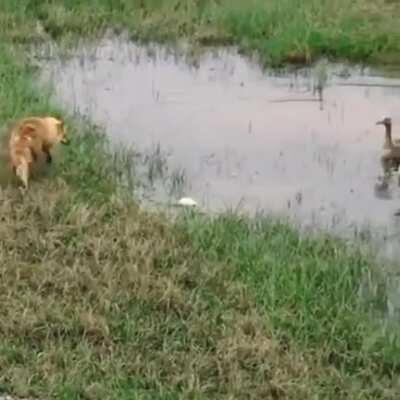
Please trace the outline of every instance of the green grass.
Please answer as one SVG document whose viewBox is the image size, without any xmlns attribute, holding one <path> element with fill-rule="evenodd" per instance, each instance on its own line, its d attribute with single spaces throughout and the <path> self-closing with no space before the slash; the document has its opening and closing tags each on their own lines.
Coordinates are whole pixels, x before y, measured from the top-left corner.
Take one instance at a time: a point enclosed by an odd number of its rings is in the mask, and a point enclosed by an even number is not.
<svg viewBox="0 0 400 400">
<path fill-rule="evenodd" d="M 295 229 L 287 224 L 267 217 L 252 219 L 229 213 L 215 218 L 192 217 L 183 219 L 182 227 L 188 234 L 194 246 L 207 258 L 215 262 L 222 262 L 234 266 L 235 278 L 250 287 L 259 310 L 266 313 L 277 337 L 284 340 L 293 340 L 304 348 L 326 349 L 327 353 L 323 357 L 326 361 L 331 357 L 340 358 L 340 365 L 349 369 L 362 363 L 372 355 L 364 351 L 366 345 L 374 347 L 370 321 L 366 312 L 367 307 L 373 305 L 375 312 L 379 309 L 377 301 L 386 300 L 382 297 L 371 295 L 374 289 L 370 286 L 379 283 L 378 276 L 367 284 L 363 279 L 369 271 L 374 271 L 374 264 L 358 247 L 353 248 L 325 233 L 302 235 Z M 398 358 L 400 349 L 396 343 L 392 350 L 393 360 Z M 361 299 L 360 292 L 361 288 L 370 295 Z M 396 369 L 400 364 L 392 364 Z M 374 340 L 381 340 L 377 335 Z"/>
<path fill-rule="evenodd" d="M 127 29 L 133 38 L 140 40 L 154 39 L 162 41 L 184 38 L 198 44 L 236 44 L 245 52 L 257 51 L 264 63 L 276 65 L 286 61 L 305 63 L 324 56 L 355 61 L 399 64 L 400 32 L 398 21 L 400 10 L 399 2 L 384 0 L 250 0 L 245 2 L 240 0 L 118 0 L 94 0 L 90 1 L 74 0 L 57 1 L 25 0 L 18 1 L 4 0 L 0 6 L 0 28 L 2 37 L 15 42 L 38 41 L 50 38 L 67 40 L 77 36 L 95 36 L 101 34 L 107 27 L 119 32 Z"/>
<path fill-rule="evenodd" d="M 399 399 L 399 340 L 396 322 L 379 319 L 386 309 L 385 281 L 379 272 L 384 268 L 371 256 L 325 234 L 302 234 L 288 224 L 262 216 L 252 219 L 229 213 L 216 217 L 185 214 L 173 222 L 161 213 L 149 213 L 127 196 L 122 184 L 136 185 L 135 176 L 126 181 L 132 161 L 129 152 L 113 154 L 103 132 L 89 122 L 77 119 L 50 102 L 49 92 L 34 86 L 35 75 L 23 50 L 14 44 L 34 40 L 49 40 L 37 26 L 60 41 L 79 35 L 99 34 L 105 26 L 128 27 L 136 38 L 172 39 L 183 35 L 201 42 L 235 42 L 247 49 L 261 49 L 264 58 L 281 62 L 293 50 L 313 55 L 326 54 L 364 59 L 396 49 L 397 44 L 381 33 L 396 33 L 394 23 L 380 23 L 388 9 L 379 7 L 385 2 L 302 2 L 302 8 L 294 1 L 251 2 L 241 7 L 238 2 L 98 1 L 88 2 L 67 0 L 63 2 L 3 1 L 0 6 L 0 30 L 3 41 L 0 47 L 0 124 L 33 113 L 55 113 L 65 115 L 73 142 L 57 154 L 55 166 L 33 182 L 25 197 L 13 184 L 0 189 L 0 390 L 19 396 L 66 399 L 359 399 Z M 5 154 L 1 155 L 1 183 L 12 181 Z M 350 45 L 340 45 L 331 38 L 348 36 Z M 378 38 L 387 44 L 381 48 L 376 45 Z M 360 42 L 374 51 L 361 50 Z M 176 186 L 185 178 L 176 175 Z M 386 1 L 386 7 L 397 7 Z"/>
</svg>

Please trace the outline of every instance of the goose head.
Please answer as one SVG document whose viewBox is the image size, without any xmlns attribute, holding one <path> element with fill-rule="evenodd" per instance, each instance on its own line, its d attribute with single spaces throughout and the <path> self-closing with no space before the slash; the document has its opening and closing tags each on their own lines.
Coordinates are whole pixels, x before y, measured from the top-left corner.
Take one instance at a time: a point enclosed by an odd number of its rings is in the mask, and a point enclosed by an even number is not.
<svg viewBox="0 0 400 400">
<path fill-rule="evenodd" d="M 376 122 L 376 125 L 385 125 L 383 126 L 387 127 L 391 126 L 392 122 L 392 119 L 390 117 L 386 116 L 384 117 L 380 120 Z"/>
</svg>

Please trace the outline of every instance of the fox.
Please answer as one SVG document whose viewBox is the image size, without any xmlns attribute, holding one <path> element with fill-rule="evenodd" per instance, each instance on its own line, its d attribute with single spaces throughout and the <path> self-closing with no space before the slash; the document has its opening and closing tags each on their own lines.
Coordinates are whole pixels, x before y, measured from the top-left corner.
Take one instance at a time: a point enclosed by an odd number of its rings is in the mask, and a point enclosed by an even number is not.
<svg viewBox="0 0 400 400">
<path fill-rule="evenodd" d="M 28 189 L 30 176 L 33 165 L 41 154 L 45 155 L 47 164 L 52 164 L 52 156 L 50 150 L 58 143 L 68 145 L 70 141 L 66 134 L 67 132 L 63 119 L 50 116 L 31 116 L 19 120 L 11 126 L 10 130 L 9 145 L 9 154 L 13 172 L 22 184 L 24 189 Z"/>
</svg>

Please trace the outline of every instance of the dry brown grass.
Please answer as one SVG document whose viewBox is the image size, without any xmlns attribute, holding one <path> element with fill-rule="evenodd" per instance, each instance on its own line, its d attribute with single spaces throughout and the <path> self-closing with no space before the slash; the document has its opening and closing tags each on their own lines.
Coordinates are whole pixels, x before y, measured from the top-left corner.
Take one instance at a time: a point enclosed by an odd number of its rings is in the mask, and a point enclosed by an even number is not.
<svg viewBox="0 0 400 400">
<path fill-rule="evenodd" d="M 321 364 L 321 355 L 305 354 L 272 338 L 264 317 L 259 315 L 247 290 L 238 283 L 233 283 L 231 267 L 224 265 L 210 264 L 194 253 L 186 238 L 161 217 L 143 212 L 133 203 L 122 203 L 115 199 L 99 208 L 76 200 L 74 193 L 63 181 L 54 183 L 38 182 L 25 198 L 15 188 L 0 191 L 0 317 L 0 333 L 2 340 L 0 347 L 0 386 L 17 395 L 60 395 L 69 398 L 116 398 L 116 393 L 152 393 L 155 398 L 172 398 L 281 399 L 312 398 L 313 394 L 322 392 L 318 382 L 335 382 L 340 393 L 348 387 L 335 370 Z M 163 397 L 166 389 L 176 397 Z"/>
</svg>

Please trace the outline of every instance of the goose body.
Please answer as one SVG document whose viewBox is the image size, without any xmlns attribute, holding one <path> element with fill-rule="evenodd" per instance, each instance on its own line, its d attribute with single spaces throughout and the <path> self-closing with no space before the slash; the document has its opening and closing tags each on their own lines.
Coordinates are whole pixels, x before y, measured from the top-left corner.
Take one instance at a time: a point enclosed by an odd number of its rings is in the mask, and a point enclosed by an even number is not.
<svg viewBox="0 0 400 400">
<path fill-rule="evenodd" d="M 381 164 L 385 174 L 389 172 L 391 168 L 399 169 L 400 163 L 400 139 L 392 139 L 392 121 L 390 117 L 386 117 L 376 123 L 376 125 L 385 125 L 385 137 L 383 147 L 383 152 L 381 158 Z"/>
</svg>

